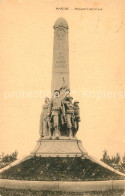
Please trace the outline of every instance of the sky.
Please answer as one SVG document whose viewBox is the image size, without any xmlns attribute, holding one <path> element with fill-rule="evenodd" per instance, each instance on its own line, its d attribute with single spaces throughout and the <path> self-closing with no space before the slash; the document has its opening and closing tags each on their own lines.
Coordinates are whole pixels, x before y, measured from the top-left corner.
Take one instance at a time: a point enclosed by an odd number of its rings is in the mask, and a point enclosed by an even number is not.
<svg viewBox="0 0 125 196">
<path fill-rule="evenodd" d="M 77 135 L 78 139 L 82 140 L 83 145 L 89 154 L 101 158 L 103 151 L 108 150 L 109 155 L 113 155 L 118 152 L 122 155 L 125 153 L 125 85 L 125 60 L 124 56 L 125 44 L 124 33 L 125 35 L 124 18 L 124 1 L 120 0 L 73 0 L 68 1 L 64 0 L 1 0 L 0 3 L 0 153 L 11 153 L 17 150 L 20 157 L 29 154 L 34 148 L 39 137 L 39 121 L 45 96 L 50 96 L 53 50 L 53 39 L 54 35 L 53 26 L 58 17 L 63 17 L 67 20 L 69 27 L 69 56 L 70 78 L 70 87 L 72 96 L 76 99 L 80 101 L 80 109 L 81 119 L 80 128 Z"/>
</svg>

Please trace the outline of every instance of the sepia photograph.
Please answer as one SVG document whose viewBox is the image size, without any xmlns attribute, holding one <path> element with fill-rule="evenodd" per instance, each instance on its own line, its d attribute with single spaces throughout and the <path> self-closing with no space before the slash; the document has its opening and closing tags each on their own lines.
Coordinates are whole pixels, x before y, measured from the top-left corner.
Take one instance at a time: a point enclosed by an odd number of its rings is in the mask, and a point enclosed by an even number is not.
<svg viewBox="0 0 125 196">
<path fill-rule="evenodd" d="M 125 83 L 125 57 L 124 53 L 125 47 L 125 2 L 122 0 L 72 0 L 68 1 L 64 0 L 0 0 L 0 92 L 0 196 L 113 196 L 125 196 Z"/>
</svg>

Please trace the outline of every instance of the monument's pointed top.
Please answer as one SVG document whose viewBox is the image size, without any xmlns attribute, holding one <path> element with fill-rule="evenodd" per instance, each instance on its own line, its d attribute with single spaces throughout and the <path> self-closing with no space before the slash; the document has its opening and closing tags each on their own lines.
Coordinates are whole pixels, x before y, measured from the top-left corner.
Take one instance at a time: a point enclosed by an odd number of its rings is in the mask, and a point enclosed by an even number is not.
<svg viewBox="0 0 125 196">
<path fill-rule="evenodd" d="M 54 25 L 54 28 L 56 28 L 60 26 L 62 26 L 66 28 L 68 28 L 68 24 L 66 20 L 62 17 L 61 17 L 57 19 Z"/>
</svg>

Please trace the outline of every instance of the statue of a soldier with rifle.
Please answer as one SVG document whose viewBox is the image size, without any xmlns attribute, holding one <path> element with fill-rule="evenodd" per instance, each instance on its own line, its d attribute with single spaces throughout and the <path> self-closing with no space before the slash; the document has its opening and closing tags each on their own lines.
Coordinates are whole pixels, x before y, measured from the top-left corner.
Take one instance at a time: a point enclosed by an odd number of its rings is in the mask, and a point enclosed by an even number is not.
<svg viewBox="0 0 125 196">
<path fill-rule="evenodd" d="M 60 92 L 59 90 L 55 90 L 54 93 L 54 95 L 52 99 L 51 98 L 50 109 L 50 113 L 51 119 L 53 130 L 53 138 L 59 139 L 60 135 L 61 135 L 60 130 L 60 126 L 63 125 L 64 121 L 65 121 L 64 106 L 62 99 L 60 97 Z"/>
</svg>

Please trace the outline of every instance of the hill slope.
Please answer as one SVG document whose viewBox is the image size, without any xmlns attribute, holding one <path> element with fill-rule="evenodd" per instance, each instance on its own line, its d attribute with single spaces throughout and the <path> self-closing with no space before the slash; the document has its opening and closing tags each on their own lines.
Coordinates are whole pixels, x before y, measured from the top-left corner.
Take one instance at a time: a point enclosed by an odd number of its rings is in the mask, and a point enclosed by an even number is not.
<svg viewBox="0 0 125 196">
<path fill-rule="evenodd" d="M 26 180 L 50 181 L 88 181 L 113 180 L 111 179 L 116 180 L 125 179 L 125 177 L 123 177 L 107 169 L 96 163 L 95 163 L 88 159 L 83 159 L 80 157 L 71 158 L 69 157 L 65 158 L 59 157 L 48 157 L 44 158 L 40 157 L 34 157 L 21 163 L 7 170 L 6 170 L 0 174 L 0 177 L 5 179 Z"/>
</svg>

